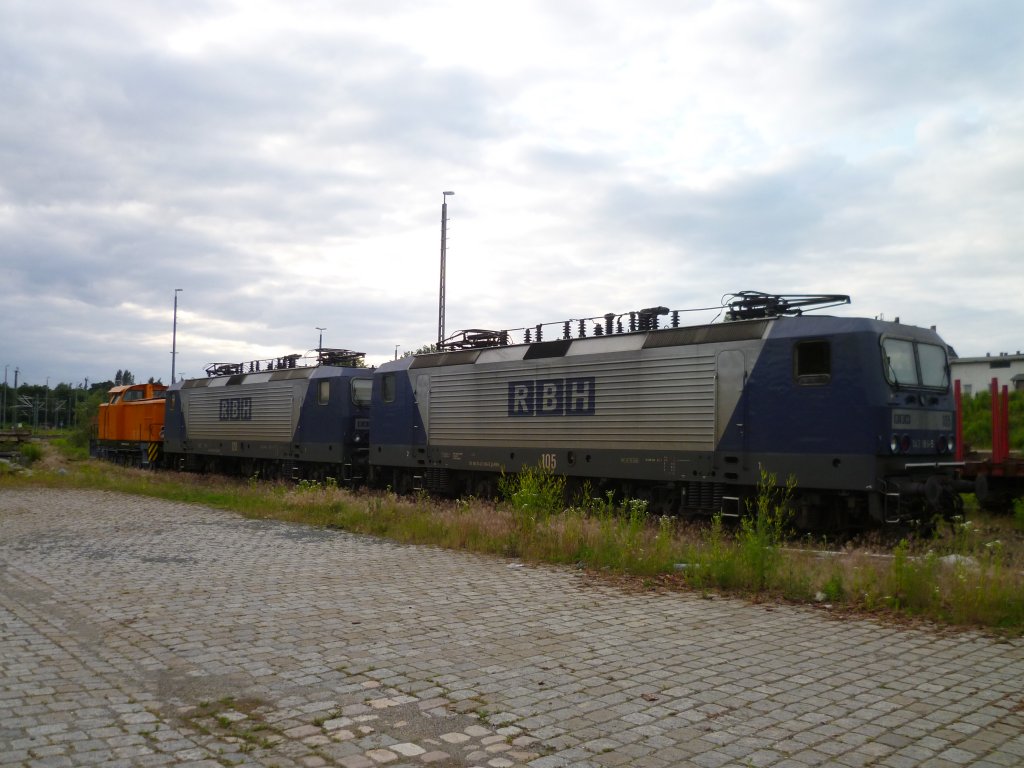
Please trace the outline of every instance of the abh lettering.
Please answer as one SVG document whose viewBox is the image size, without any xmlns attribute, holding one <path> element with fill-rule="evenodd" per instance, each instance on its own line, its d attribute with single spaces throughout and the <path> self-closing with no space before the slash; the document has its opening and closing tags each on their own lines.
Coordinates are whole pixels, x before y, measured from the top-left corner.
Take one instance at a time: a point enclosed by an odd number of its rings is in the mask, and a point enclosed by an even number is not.
<svg viewBox="0 0 1024 768">
<path fill-rule="evenodd" d="M 250 397 L 243 397 L 239 398 L 230 398 L 219 400 L 219 421 L 247 421 L 252 419 L 252 402 Z"/>
<path fill-rule="evenodd" d="M 595 414 L 595 377 L 580 377 L 578 378 L 523 380 L 508 383 L 508 415 L 513 417 L 524 416 L 586 416 Z"/>
</svg>

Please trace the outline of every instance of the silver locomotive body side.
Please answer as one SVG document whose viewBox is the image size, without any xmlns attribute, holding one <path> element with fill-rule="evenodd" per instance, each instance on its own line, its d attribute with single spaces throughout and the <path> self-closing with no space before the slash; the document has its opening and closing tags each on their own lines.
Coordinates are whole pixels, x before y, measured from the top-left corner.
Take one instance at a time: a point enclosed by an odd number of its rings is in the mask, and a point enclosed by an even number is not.
<svg viewBox="0 0 1024 768">
<path fill-rule="evenodd" d="M 394 371 L 394 375 L 408 377 L 407 391 L 412 395 L 419 445 L 390 447 L 375 439 L 371 461 L 413 468 L 423 486 L 453 492 L 475 490 L 467 472 L 515 472 L 537 465 L 578 478 L 663 484 L 672 493 L 687 493 L 678 483 L 711 484 L 716 472 L 716 447 L 741 396 L 744 379 L 757 361 L 771 321 L 759 320 L 717 325 L 425 355 Z M 385 364 L 377 373 L 386 377 L 396 367 Z M 375 403 L 374 424 L 387 403 Z"/>
<path fill-rule="evenodd" d="M 298 369 L 285 373 L 301 375 L 273 380 L 270 372 L 246 375 L 244 386 L 227 387 L 231 377 L 202 379 L 186 382 L 181 391 L 181 401 L 186 433 L 193 446 L 219 450 L 227 443 L 234 441 L 248 441 L 258 444 L 291 441 L 298 425 L 300 409 L 309 385 L 308 380 L 311 369 Z"/>
<path fill-rule="evenodd" d="M 368 447 L 370 370 L 342 367 L 318 366 L 189 380 L 173 386 L 168 398 L 165 426 L 165 451 L 174 467 L 247 475 L 353 479 L 364 477 Z M 366 401 L 361 398 L 357 382 L 365 385 Z"/>
</svg>

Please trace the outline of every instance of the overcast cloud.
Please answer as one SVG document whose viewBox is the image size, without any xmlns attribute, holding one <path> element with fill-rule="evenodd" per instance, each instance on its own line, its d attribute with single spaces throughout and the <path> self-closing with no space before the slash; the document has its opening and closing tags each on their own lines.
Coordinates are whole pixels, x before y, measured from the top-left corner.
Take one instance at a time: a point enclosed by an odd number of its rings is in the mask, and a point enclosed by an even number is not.
<svg viewBox="0 0 1024 768">
<path fill-rule="evenodd" d="M 436 339 L 441 192 L 450 189 L 446 328 L 507 328 L 653 306 L 709 307 L 731 291 L 850 293 L 853 305 L 832 311 L 934 326 L 962 356 L 1024 349 L 1024 5 L 1015 1 L 664 0 L 485 3 L 466 0 L 360 3 L 335 0 L 141 1 L 6 0 L 0 7 L 0 364 L 29 384 L 111 379 L 118 368 L 170 381 L 173 290 L 179 287 L 178 374 L 201 376 L 207 364 L 310 351 L 324 326 L 324 345 L 365 351 L 373 364 Z"/>
</svg>

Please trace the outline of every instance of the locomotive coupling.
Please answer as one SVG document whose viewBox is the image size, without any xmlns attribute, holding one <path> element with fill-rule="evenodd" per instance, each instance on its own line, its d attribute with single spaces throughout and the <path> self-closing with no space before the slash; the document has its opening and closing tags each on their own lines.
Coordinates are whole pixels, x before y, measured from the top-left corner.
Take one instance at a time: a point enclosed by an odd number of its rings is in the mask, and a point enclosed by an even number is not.
<svg viewBox="0 0 1024 768">
<path fill-rule="evenodd" d="M 923 497 L 929 506 L 936 507 L 940 505 L 945 495 L 954 492 L 953 485 L 949 478 L 933 475 L 924 480 L 890 480 L 887 484 L 888 488 L 898 491 L 902 496 L 910 496 Z"/>
</svg>

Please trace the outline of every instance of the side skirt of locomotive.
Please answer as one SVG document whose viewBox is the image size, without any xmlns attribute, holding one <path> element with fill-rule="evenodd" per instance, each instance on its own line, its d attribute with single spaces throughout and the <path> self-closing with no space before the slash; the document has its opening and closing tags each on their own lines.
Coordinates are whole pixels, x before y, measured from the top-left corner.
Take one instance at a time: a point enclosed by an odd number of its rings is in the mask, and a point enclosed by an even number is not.
<svg viewBox="0 0 1024 768">
<path fill-rule="evenodd" d="M 422 490 L 449 496 L 494 497 L 502 475 L 537 466 L 566 477 L 569 503 L 585 490 L 603 499 L 609 492 L 618 500 L 635 498 L 648 502 L 651 513 L 698 517 L 719 514 L 729 518 L 747 515 L 760 492 L 761 470 L 774 474 L 777 488 L 783 489 L 791 476 L 797 480 L 791 500 L 794 526 L 802 530 L 852 530 L 928 522 L 938 516 L 948 519 L 962 511 L 959 495 L 947 472 L 936 465 L 896 469 L 865 455 L 825 456 L 787 455 L 748 456 L 722 453 L 688 452 L 663 453 L 586 450 L 540 451 L 532 448 L 500 449 L 485 447 L 452 449 L 402 446 L 374 446 L 370 471 L 370 484 L 404 493 Z"/>
<path fill-rule="evenodd" d="M 164 465 L 172 470 L 228 475 L 271 480 L 307 480 L 319 482 L 333 481 L 341 485 L 356 486 L 365 482 L 367 475 L 367 448 L 348 449 L 337 443 L 324 444 L 226 441 L 193 441 L 186 444 L 168 442 Z"/>
<path fill-rule="evenodd" d="M 162 466 L 164 460 L 163 443 L 159 441 L 126 441 L 92 440 L 90 444 L 90 456 L 124 466 L 140 468 L 156 468 Z"/>
</svg>

